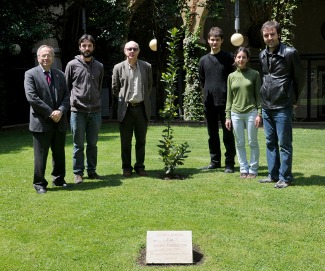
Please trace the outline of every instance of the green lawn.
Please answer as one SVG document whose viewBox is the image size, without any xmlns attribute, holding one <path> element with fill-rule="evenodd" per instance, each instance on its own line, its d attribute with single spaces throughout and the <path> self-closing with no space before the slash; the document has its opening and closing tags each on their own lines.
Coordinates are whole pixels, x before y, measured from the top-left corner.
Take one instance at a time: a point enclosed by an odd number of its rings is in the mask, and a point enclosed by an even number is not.
<svg viewBox="0 0 325 271">
<path fill-rule="evenodd" d="M 163 164 L 159 159 L 157 146 L 163 126 L 151 125 L 148 131 L 146 165 L 150 177 L 121 178 L 120 143 L 117 123 L 106 123 L 102 126 L 99 143 L 98 173 L 104 176 L 104 180 L 87 180 L 81 185 L 73 185 L 71 133 L 68 133 L 66 147 L 67 175 L 66 179 L 70 186 L 66 189 L 50 187 L 47 194 L 38 196 L 32 186 L 33 162 L 32 137 L 26 128 L 0 131 L 0 270 L 72 270 L 108 270 L 113 271 L 154 270 L 207 270 L 211 271 L 224 270 L 325 270 L 325 156 L 324 131 L 320 129 L 294 128 L 294 175 L 296 179 L 295 185 L 285 189 L 274 189 L 272 184 L 259 184 L 256 180 L 240 179 L 238 170 L 233 174 L 224 174 L 223 170 L 205 171 L 198 169 L 209 164 L 206 126 L 174 126 L 175 141 L 181 143 L 187 140 L 191 151 L 183 166 L 176 170 L 187 178 L 183 180 L 162 180 Z M 146 245 L 146 234 L 147 230 L 192 230 L 193 244 L 198 247 L 204 256 L 200 264 L 189 266 L 144 266 L 139 264 L 140 251 Z M 261 154 L 259 175 L 264 178 L 267 173 L 265 154 L 265 140 L 262 128 L 259 132 Z M 50 181 L 51 162 L 49 158 L 46 178 Z"/>
</svg>

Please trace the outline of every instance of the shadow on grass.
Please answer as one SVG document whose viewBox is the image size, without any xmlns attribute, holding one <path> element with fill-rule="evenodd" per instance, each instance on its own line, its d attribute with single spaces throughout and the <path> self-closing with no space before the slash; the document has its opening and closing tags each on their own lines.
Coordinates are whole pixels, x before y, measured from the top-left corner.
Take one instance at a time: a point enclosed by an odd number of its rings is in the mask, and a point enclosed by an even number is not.
<svg viewBox="0 0 325 271">
<path fill-rule="evenodd" d="M 52 192 L 56 192 L 64 190 L 65 191 L 79 191 L 99 189 L 105 187 L 110 187 L 121 186 L 123 183 L 123 181 L 140 178 L 157 179 L 163 180 L 164 176 L 164 170 L 148 170 L 148 177 L 142 177 L 138 175 L 134 172 L 131 177 L 124 177 L 120 174 L 116 174 L 108 175 L 101 176 L 101 180 L 92 180 L 85 177 L 84 182 L 80 184 L 70 183 L 68 181 L 68 186 L 63 188 L 61 187 L 54 187 L 48 186 L 47 190 Z M 177 170 L 177 174 L 183 178 L 174 179 L 180 181 L 192 178 L 193 175 L 200 173 L 203 171 L 198 169 L 192 168 L 182 168 L 182 170 Z"/>
<path fill-rule="evenodd" d="M 193 168 L 186 168 L 180 167 L 175 170 L 175 174 L 179 176 L 179 178 L 174 178 L 174 180 L 182 180 L 191 179 L 194 175 L 201 174 L 222 173 L 224 173 L 225 167 L 223 167 L 215 169 L 210 170 L 203 167 Z M 148 170 L 149 177 L 155 179 L 168 180 L 168 178 L 165 178 L 166 176 L 163 169 L 159 170 Z M 261 166 L 259 170 L 263 173 L 262 174 L 258 176 L 267 176 L 267 166 Z M 235 167 L 235 172 L 232 174 L 228 174 L 231 175 L 239 175 L 240 173 L 239 167 Z M 173 180 L 172 178 L 169 180 Z"/>
<path fill-rule="evenodd" d="M 325 176 L 316 175 L 312 175 L 309 177 L 304 177 L 304 174 L 299 172 L 293 172 L 294 178 L 293 186 L 318 186 L 324 186 L 325 184 Z M 261 174 L 263 175 L 259 174 L 260 179 L 264 177 L 261 176 L 267 177 L 268 173 L 268 169 L 267 166 L 263 166 L 262 168 L 261 166 L 259 171 L 263 173 Z"/>
<path fill-rule="evenodd" d="M 297 186 L 324 186 L 325 184 L 325 176 L 313 175 L 312 174 L 309 178 L 303 177 L 302 178 L 303 174 L 299 174 L 299 175 L 301 175 L 297 177 L 298 174 L 296 174 L 295 175 L 295 180 L 294 185 Z"/>
<path fill-rule="evenodd" d="M 106 187 L 113 187 L 122 185 L 121 176 L 122 175 L 105 175 L 107 176 L 102 176 L 102 180 L 93 180 L 85 178 L 83 183 L 79 184 L 72 183 L 68 183 L 68 186 L 64 188 L 60 187 L 48 187 L 48 189 L 47 190 L 52 192 L 64 190 L 70 191 L 74 191 L 78 190 L 79 191 L 88 190 L 92 190 L 101 188 Z"/>
<path fill-rule="evenodd" d="M 18 153 L 25 150 L 27 148 L 32 148 L 33 145 L 32 140 L 32 133 L 28 129 L 28 123 L 27 125 L 23 125 L 16 127 L 3 129 L 2 130 L 0 126 L 0 154 L 14 153 Z M 99 135 L 99 141 L 104 142 L 114 140 L 120 137 L 119 134 L 118 125 L 115 123 L 111 123 L 110 125 L 105 124 L 101 128 Z M 72 137 L 71 130 L 72 129 L 68 128 L 66 136 L 66 142 L 65 146 L 67 151 L 72 145 Z"/>
<path fill-rule="evenodd" d="M 294 178 L 293 186 L 310 186 L 314 185 L 323 186 L 325 185 L 325 176 L 313 175 L 312 175 L 309 177 L 304 177 L 304 174 L 299 172 L 293 172 Z M 257 179 L 261 179 L 268 176 L 268 170 L 267 166 L 261 166 L 259 169 L 259 174 L 257 178 Z"/>
<path fill-rule="evenodd" d="M 84 177 L 84 182 L 80 184 L 68 183 L 68 187 L 64 188 L 60 187 L 54 187 L 48 186 L 47 190 L 52 192 L 67 191 L 81 191 L 99 189 L 105 187 L 112 187 L 121 186 L 124 180 L 131 180 L 139 178 L 147 178 L 152 180 L 171 181 L 185 181 L 192 178 L 195 174 L 202 174 L 214 172 L 223 172 L 224 169 L 222 168 L 211 170 L 205 170 L 193 168 L 182 168 L 177 170 L 176 169 L 176 174 L 181 177 L 172 179 L 165 178 L 166 176 L 163 170 L 148 170 L 148 177 L 142 177 L 133 172 L 132 177 L 124 177 L 120 174 L 107 175 L 103 176 L 101 180 L 91 180 Z M 295 180 L 293 184 L 295 186 L 325 186 L 325 176 L 313 175 L 307 178 L 303 177 L 303 173 L 295 173 Z M 239 174 L 239 168 L 235 169 L 235 174 Z M 267 177 L 267 167 L 261 167 L 266 170 L 265 175 Z M 264 178 L 260 174 L 258 178 Z"/>
<path fill-rule="evenodd" d="M 175 171 L 175 177 L 173 178 L 165 178 L 168 177 L 163 169 L 157 170 L 147 170 L 148 174 L 148 177 L 155 179 L 166 180 L 178 180 L 183 181 L 187 179 L 191 179 L 194 175 L 199 174 L 206 173 L 210 173 L 211 171 L 199 169 L 200 168 L 177 168 Z"/>
</svg>

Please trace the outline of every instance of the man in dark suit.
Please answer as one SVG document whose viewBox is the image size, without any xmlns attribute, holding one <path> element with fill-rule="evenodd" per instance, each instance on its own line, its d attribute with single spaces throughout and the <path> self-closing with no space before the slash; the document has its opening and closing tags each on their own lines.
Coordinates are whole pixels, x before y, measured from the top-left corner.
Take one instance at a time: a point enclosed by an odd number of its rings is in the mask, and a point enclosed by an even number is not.
<svg viewBox="0 0 325 271">
<path fill-rule="evenodd" d="M 53 178 L 53 185 L 63 187 L 67 186 L 65 179 L 65 142 L 67 126 L 67 113 L 69 106 L 69 94 L 64 74 L 59 70 L 51 67 L 54 61 L 54 49 L 47 45 L 41 45 L 37 51 L 37 58 L 39 65 L 25 72 L 24 86 L 26 97 L 30 105 L 30 119 L 29 128 L 33 135 L 34 159 L 34 173 L 33 184 L 37 193 L 42 194 L 46 193 L 48 183 L 45 177 L 45 173 L 48 153 L 50 147 L 52 152 L 52 161 L 53 169 L 51 174 Z"/>
<path fill-rule="evenodd" d="M 152 69 L 150 64 L 144 61 L 138 60 L 138 56 L 140 51 L 139 46 L 136 42 L 132 41 L 125 44 L 124 53 L 128 59 L 114 66 L 112 78 L 112 87 L 113 93 L 118 99 L 118 118 L 120 125 L 121 151 L 122 161 L 123 177 L 131 177 L 133 168 L 137 174 L 141 176 L 147 176 L 144 163 L 145 157 L 145 149 L 147 128 L 151 115 L 150 95 L 152 88 Z M 133 167 L 131 164 L 131 153 L 133 132 L 136 140 L 135 150 L 136 154 L 136 162 Z"/>
</svg>

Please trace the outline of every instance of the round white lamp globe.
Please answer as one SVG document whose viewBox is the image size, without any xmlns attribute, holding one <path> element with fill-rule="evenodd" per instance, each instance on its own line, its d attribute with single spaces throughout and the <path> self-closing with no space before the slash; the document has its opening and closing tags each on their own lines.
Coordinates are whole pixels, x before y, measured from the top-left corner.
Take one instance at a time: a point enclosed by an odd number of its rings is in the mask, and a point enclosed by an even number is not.
<svg viewBox="0 0 325 271">
<path fill-rule="evenodd" d="M 149 44 L 150 49 L 153 51 L 157 51 L 157 39 L 152 39 Z"/>
<path fill-rule="evenodd" d="M 21 48 L 19 44 L 13 44 L 10 49 L 11 53 L 14 55 L 19 55 L 21 51 Z"/>
<path fill-rule="evenodd" d="M 242 43 L 243 45 L 244 39 L 243 35 L 239 34 L 241 33 L 236 33 L 232 35 L 231 38 L 231 43 L 235 46 L 240 46 Z"/>
</svg>

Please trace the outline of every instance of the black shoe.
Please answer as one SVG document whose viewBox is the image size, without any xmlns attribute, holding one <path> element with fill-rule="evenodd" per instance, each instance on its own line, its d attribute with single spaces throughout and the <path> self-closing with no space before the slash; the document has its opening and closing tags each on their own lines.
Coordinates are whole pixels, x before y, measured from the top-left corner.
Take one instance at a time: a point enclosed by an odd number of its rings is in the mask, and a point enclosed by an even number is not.
<svg viewBox="0 0 325 271">
<path fill-rule="evenodd" d="M 47 191 L 45 187 L 38 185 L 34 185 L 34 187 L 37 193 L 40 194 L 45 194 Z"/>
<path fill-rule="evenodd" d="M 102 177 L 95 172 L 91 173 L 88 173 L 88 178 L 91 179 L 101 179 Z"/>
<path fill-rule="evenodd" d="M 54 181 L 53 179 L 52 184 L 53 186 L 62 187 L 67 187 L 67 184 L 65 180 L 59 181 Z"/>
<path fill-rule="evenodd" d="M 234 167 L 226 166 L 224 173 L 234 173 Z"/>
<path fill-rule="evenodd" d="M 207 166 L 202 168 L 203 169 L 210 170 L 219 168 L 222 166 L 219 164 L 214 164 L 212 163 Z"/>
</svg>

